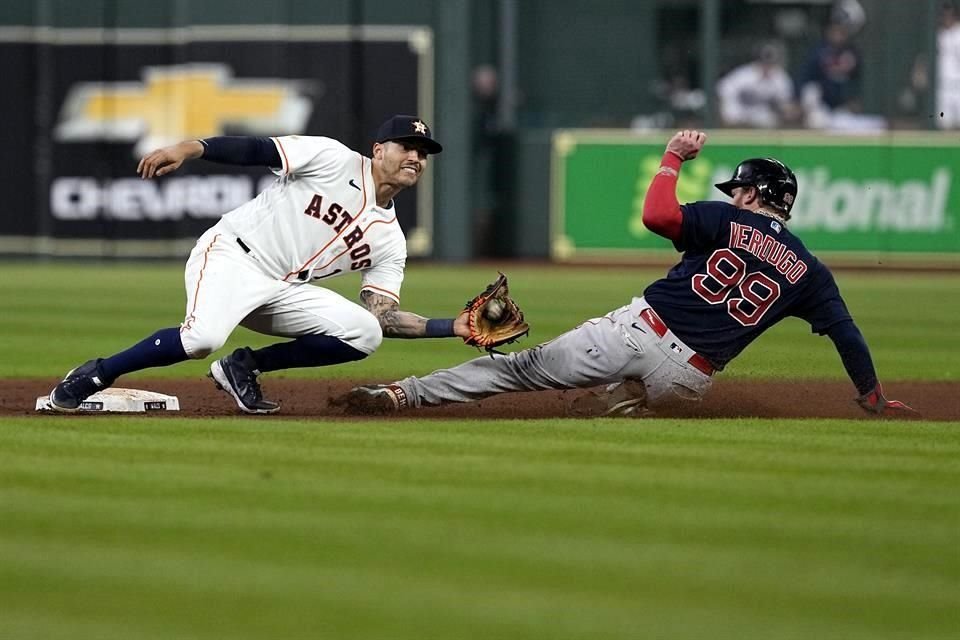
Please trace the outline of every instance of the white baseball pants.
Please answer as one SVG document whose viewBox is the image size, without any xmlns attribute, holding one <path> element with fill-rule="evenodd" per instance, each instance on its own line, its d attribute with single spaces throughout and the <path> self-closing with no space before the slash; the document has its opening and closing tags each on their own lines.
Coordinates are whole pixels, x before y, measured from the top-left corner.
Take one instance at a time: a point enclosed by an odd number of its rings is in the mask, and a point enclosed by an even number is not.
<svg viewBox="0 0 960 640">
<path fill-rule="evenodd" d="M 219 224 L 212 227 L 199 238 L 187 261 L 185 269 L 185 284 L 187 297 L 186 314 L 180 330 L 184 350 L 190 358 L 203 358 L 222 347 L 238 324 L 263 334 L 293 338 L 316 334 L 334 337 L 368 355 L 378 348 L 382 340 L 382 330 L 376 318 L 363 307 L 330 290 L 304 283 L 287 283 L 267 275 L 254 257 L 243 250 L 237 241 L 237 237 L 226 231 Z"/>
</svg>

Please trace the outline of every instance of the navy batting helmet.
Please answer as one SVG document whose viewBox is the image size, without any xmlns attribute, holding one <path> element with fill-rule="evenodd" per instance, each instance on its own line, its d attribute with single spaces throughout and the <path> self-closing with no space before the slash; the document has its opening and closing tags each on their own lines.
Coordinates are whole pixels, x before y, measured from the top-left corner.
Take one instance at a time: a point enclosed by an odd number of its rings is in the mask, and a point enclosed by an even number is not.
<svg viewBox="0 0 960 640">
<path fill-rule="evenodd" d="M 788 217 L 798 191 L 797 179 L 793 172 L 781 162 L 772 158 L 753 158 L 741 162 L 737 167 L 732 178 L 725 182 L 714 185 L 730 197 L 734 188 L 745 186 L 752 186 L 757 189 L 761 201 L 782 211 Z"/>
</svg>

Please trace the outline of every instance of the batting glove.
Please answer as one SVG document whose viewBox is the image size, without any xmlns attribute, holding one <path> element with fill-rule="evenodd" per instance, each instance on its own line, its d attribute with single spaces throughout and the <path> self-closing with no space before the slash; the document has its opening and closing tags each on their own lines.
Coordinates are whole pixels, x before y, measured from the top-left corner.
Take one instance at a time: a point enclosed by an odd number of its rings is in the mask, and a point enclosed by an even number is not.
<svg viewBox="0 0 960 640">
<path fill-rule="evenodd" d="M 878 382 L 875 388 L 856 399 L 857 404 L 867 412 L 876 415 L 892 417 L 897 417 L 920 416 L 918 412 L 901 401 L 885 399 L 881 384 Z"/>
</svg>

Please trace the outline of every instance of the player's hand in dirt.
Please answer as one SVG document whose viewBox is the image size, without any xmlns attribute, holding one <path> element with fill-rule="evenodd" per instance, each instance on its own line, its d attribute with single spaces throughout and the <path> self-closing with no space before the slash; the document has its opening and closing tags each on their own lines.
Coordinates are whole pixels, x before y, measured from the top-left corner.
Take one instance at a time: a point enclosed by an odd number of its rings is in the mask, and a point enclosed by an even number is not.
<svg viewBox="0 0 960 640">
<path fill-rule="evenodd" d="M 194 139 L 152 151 L 143 157 L 138 164 L 137 173 L 144 179 L 163 176 L 177 170 L 185 160 L 200 157 L 203 153 L 203 145 Z"/>
<path fill-rule="evenodd" d="M 867 412 L 879 416 L 901 418 L 917 417 L 921 414 L 901 401 L 893 400 L 889 400 L 884 396 L 882 387 L 879 382 L 874 389 L 856 399 L 857 404 Z"/>
<path fill-rule="evenodd" d="M 671 138 L 666 147 L 666 152 L 674 154 L 684 161 L 690 160 L 696 157 L 705 144 L 707 137 L 706 133 L 694 130 L 684 130 L 678 132 Z"/>
</svg>

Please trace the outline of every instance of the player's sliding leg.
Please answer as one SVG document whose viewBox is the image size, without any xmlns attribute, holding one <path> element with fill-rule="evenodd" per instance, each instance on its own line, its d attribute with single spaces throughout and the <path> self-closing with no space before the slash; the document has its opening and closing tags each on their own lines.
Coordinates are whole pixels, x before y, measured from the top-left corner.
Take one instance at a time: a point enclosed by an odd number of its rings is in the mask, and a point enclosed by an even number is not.
<svg viewBox="0 0 960 640">
<path fill-rule="evenodd" d="M 451 368 L 435 371 L 423 377 L 409 377 L 389 385 L 357 388 L 344 399 L 348 407 L 361 413 L 381 413 L 402 409 L 478 400 L 493 395 L 510 392 L 586 387 L 619 380 L 618 372 L 624 369 L 633 355 L 623 350 L 623 341 L 610 320 L 602 319 L 586 323 L 544 344 L 504 355 L 482 356 Z M 609 357 L 602 354 L 610 350 Z"/>
<path fill-rule="evenodd" d="M 580 388 L 619 383 L 625 380 L 638 381 L 622 387 L 613 401 L 622 408 L 642 409 L 645 399 L 655 402 L 668 395 L 699 397 L 710 385 L 710 378 L 677 359 L 658 336 L 638 323 L 638 309 L 628 306 L 615 310 L 602 318 L 591 320 L 549 342 L 504 356 L 483 356 L 449 369 L 438 370 L 424 377 L 410 377 L 392 384 L 354 389 L 342 400 L 349 409 L 365 413 L 381 413 L 405 408 L 471 401 L 506 392 Z"/>
</svg>

